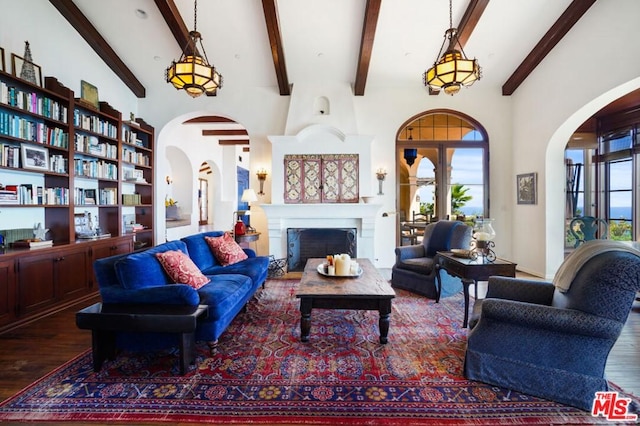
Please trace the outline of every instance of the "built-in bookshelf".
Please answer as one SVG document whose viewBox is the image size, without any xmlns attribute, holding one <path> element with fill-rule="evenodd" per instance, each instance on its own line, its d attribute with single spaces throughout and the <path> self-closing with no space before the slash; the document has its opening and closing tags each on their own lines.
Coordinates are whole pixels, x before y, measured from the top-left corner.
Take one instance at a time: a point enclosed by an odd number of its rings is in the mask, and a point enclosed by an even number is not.
<svg viewBox="0 0 640 426">
<path fill-rule="evenodd" d="M 44 88 L 0 70 L 0 184 L 0 232 L 5 238 L 5 246 L 0 246 L 0 291 L 6 303 L 0 303 L 0 332 L 95 295 L 97 287 L 92 265 L 96 259 L 154 245 L 154 129 L 142 120 L 123 121 L 121 113 L 104 101 L 95 106 L 74 97 L 74 92 L 52 77 L 46 77 Z M 48 230 L 45 237 L 53 242 L 34 245 L 30 243 L 13 247 L 11 243 L 20 239 L 30 239 L 34 233 L 30 228 L 17 227 L 6 217 L 20 217 L 38 224 L 38 230 Z"/>
<path fill-rule="evenodd" d="M 39 218 L 55 245 L 74 243 L 77 239 L 74 223 L 75 216 L 89 212 L 101 234 L 115 236 L 134 235 L 138 247 L 154 245 L 154 168 L 154 129 L 141 119 L 122 120 L 122 114 L 106 102 L 101 102 L 96 106 L 74 97 L 74 93 L 52 77 L 45 77 L 45 88 L 0 71 L 0 183 L 4 185 L 0 190 L 0 208 L 23 209 L 36 209 L 30 215 Z M 125 216 L 135 220 L 135 231 L 126 225 Z"/>
<path fill-rule="evenodd" d="M 122 224 L 124 228 L 122 232 L 134 234 L 135 241 L 138 246 L 153 245 L 153 227 L 154 219 L 153 208 L 155 204 L 153 186 L 154 178 L 153 159 L 154 129 L 141 119 L 122 121 L 121 136 L 121 169 L 123 174 L 122 193 L 122 203 L 123 217 L 133 217 L 135 221 L 132 226 L 124 219 Z"/>
</svg>

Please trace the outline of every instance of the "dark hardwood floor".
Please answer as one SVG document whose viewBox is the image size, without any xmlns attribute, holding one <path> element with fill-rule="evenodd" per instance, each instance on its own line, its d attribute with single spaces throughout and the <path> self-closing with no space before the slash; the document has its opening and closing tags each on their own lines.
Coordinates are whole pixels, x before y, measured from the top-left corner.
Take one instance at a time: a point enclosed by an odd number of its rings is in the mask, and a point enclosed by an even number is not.
<svg viewBox="0 0 640 426">
<path fill-rule="evenodd" d="M 5 400 L 47 373 L 91 347 L 90 331 L 77 329 L 75 325 L 75 312 L 99 299 L 96 295 L 95 300 L 86 301 L 54 314 L 0 335 L 0 400 Z M 609 357 L 606 371 L 609 379 L 629 392 L 640 395 L 640 302 L 636 302 L 620 337 Z"/>
</svg>

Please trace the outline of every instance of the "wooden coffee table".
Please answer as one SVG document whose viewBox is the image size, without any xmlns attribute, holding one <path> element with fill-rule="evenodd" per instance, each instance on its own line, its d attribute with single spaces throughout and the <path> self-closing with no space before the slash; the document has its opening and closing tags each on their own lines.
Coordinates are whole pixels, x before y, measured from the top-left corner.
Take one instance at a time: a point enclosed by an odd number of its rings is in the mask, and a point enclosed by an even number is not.
<svg viewBox="0 0 640 426">
<path fill-rule="evenodd" d="M 388 332 L 390 323 L 391 301 L 395 296 L 395 292 L 390 285 L 368 259 L 356 259 L 363 272 L 358 278 L 325 276 L 317 272 L 317 267 L 327 260 L 323 258 L 314 258 L 307 261 L 296 296 L 300 300 L 301 322 L 301 342 L 308 342 L 310 333 L 312 309 L 342 309 L 365 310 L 379 310 L 380 343 L 386 344 L 388 340 Z"/>
</svg>

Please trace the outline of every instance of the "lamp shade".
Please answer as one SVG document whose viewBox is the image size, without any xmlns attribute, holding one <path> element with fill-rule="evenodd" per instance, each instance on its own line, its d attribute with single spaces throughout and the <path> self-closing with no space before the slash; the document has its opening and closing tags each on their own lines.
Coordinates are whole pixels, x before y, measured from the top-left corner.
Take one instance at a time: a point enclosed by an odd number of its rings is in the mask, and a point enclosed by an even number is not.
<svg viewBox="0 0 640 426">
<path fill-rule="evenodd" d="M 254 190 L 249 188 L 250 189 L 244 189 L 241 199 L 242 202 L 252 202 L 257 201 L 257 196 Z"/>
</svg>

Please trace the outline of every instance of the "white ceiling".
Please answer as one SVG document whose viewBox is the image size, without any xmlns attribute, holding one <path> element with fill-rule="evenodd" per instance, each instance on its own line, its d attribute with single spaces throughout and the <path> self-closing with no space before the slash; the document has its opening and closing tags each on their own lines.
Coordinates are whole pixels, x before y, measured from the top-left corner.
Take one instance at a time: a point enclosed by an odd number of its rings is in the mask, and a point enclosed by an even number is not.
<svg viewBox="0 0 640 426">
<path fill-rule="evenodd" d="M 277 0 L 277 7 L 288 78 L 291 84 L 311 84 L 354 83 L 366 2 L 362 0 Z M 381 5 L 366 87 L 380 86 L 391 87 L 421 86 L 423 72 L 434 63 L 443 40 L 444 32 L 449 26 L 449 4 L 447 0 L 384 0 Z M 209 60 L 224 77 L 224 90 L 247 86 L 278 87 L 261 0 L 199 0 L 198 5 L 198 25 Z M 572 0 L 491 0 L 463 50 L 468 56 L 477 58 L 482 68 L 482 79 L 475 84 L 501 91 L 502 86 L 526 56 L 569 5 Z M 179 57 L 181 51 L 153 0 L 73 0 L 76 4 L 139 80 L 149 93 L 164 84 L 164 71 L 171 61 Z M 193 29 L 194 13 L 192 0 L 174 0 L 188 29 Z M 453 0 L 453 25 L 457 25 L 471 0 Z M 146 12 L 146 19 L 138 18 L 137 9 Z"/>
</svg>

